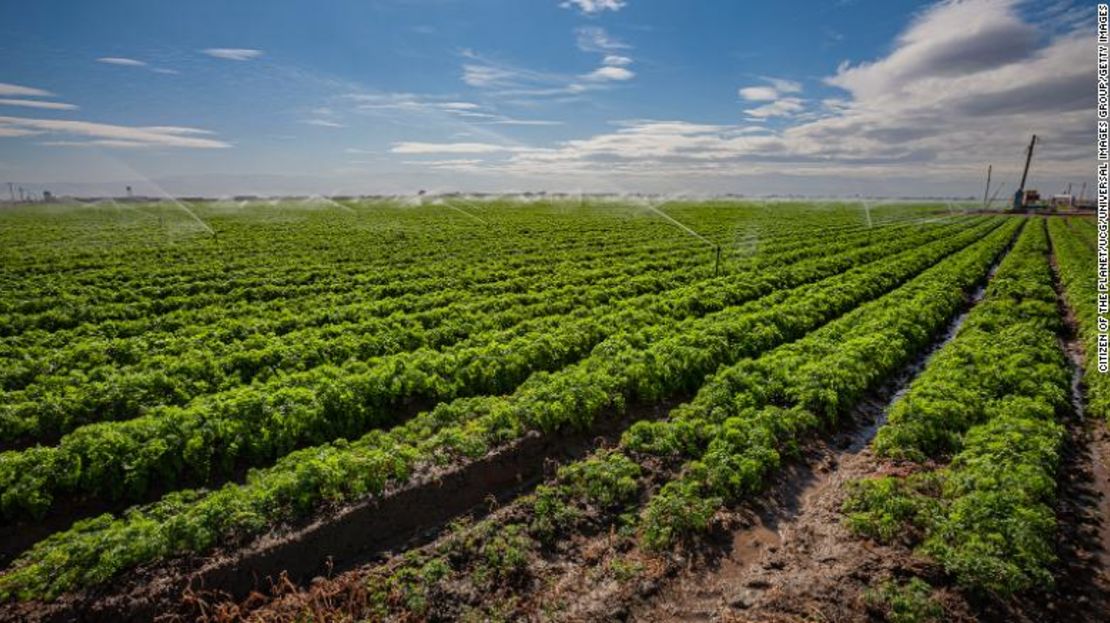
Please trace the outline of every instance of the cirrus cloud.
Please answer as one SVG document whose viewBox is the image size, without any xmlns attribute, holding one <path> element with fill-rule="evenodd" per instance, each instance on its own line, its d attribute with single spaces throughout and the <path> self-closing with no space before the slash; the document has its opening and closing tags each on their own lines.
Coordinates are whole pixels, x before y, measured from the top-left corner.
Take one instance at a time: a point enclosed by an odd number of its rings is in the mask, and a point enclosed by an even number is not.
<svg viewBox="0 0 1110 623">
<path fill-rule="evenodd" d="M 211 149 L 231 147 L 228 143 L 212 138 L 212 132 L 196 128 L 173 126 L 127 126 L 71 120 L 46 119 L 0 116 L 0 132 L 6 131 L 15 133 L 8 136 L 26 136 L 35 134 L 85 137 L 105 146 L 150 147 L 174 147 Z"/>
<path fill-rule="evenodd" d="M 594 81 L 624 81 L 632 79 L 636 74 L 627 68 L 610 65 L 605 65 L 584 76 L 584 79 Z"/>
<path fill-rule="evenodd" d="M 0 105 L 7 106 L 15 106 L 54 110 L 75 110 L 79 107 L 69 103 L 46 101 L 0 98 Z"/>
<path fill-rule="evenodd" d="M 606 11 L 618 11 L 623 8 L 627 4 L 626 0 L 564 0 L 559 6 L 563 8 L 573 8 L 586 15 L 594 15 Z"/>
<path fill-rule="evenodd" d="M 40 97 L 52 97 L 54 93 L 41 89 L 6 83 L 0 83 L 0 96 Z"/>
<path fill-rule="evenodd" d="M 122 57 L 101 57 L 96 60 L 101 63 L 120 66 L 139 67 L 146 67 L 147 63 L 146 62 L 130 58 Z"/>
<path fill-rule="evenodd" d="M 247 61 L 257 59 L 263 55 L 263 51 L 257 49 L 239 48 L 209 48 L 202 50 L 202 53 L 212 57 L 225 60 L 240 61 Z"/>
<path fill-rule="evenodd" d="M 421 155 L 426 154 L 486 154 L 503 152 L 524 151 L 528 148 L 485 143 L 465 142 L 453 143 L 407 142 L 399 142 L 393 144 L 390 151 L 397 154 Z"/>
</svg>

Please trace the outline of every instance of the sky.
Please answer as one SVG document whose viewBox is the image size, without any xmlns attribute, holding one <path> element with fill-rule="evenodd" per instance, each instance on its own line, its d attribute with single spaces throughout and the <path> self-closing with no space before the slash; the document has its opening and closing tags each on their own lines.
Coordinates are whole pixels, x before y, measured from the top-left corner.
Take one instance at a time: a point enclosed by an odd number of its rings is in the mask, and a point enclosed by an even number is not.
<svg viewBox="0 0 1110 623">
<path fill-rule="evenodd" d="M 1095 3 L 1064 0 L 1014 0 L 749 2 L 737 0 L 193 0 L 189 2 L 2 0 L 0 10 L 0 181 L 54 194 L 119 195 L 131 184 L 137 193 L 182 195 L 367 194 L 530 191 L 909 196 L 982 196 L 988 163 L 1003 194 L 1015 187 L 1031 133 L 1040 137 L 1028 185 L 1051 193 L 1094 180 Z"/>
</svg>

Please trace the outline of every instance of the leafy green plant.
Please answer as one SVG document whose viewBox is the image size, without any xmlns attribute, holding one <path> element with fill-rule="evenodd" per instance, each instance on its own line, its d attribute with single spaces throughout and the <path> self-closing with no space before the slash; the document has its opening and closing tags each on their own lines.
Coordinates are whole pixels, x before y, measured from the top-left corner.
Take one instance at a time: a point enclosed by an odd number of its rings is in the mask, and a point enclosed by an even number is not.
<svg viewBox="0 0 1110 623">
<path fill-rule="evenodd" d="M 867 605 L 880 611 L 886 620 L 892 623 L 927 623 L 943 620 L 943 607 L 932 598 L 932 587 L 921 578 L 912 578 L 908 582 L 900 583 L 893 580 L 885 581 L 875 588 L 867 590 L 864 594 L 864 600 Z"/>
</svg>

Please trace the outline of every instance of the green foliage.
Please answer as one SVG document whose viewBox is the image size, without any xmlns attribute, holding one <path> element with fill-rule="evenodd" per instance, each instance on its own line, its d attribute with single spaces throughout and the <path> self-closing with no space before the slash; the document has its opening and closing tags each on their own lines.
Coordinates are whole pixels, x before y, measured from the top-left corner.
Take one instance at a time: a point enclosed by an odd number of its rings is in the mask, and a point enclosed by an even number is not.
<svg viewBox="0 0 1110 623">
<path fill-rule="evenodd" d="M 881 611 L 886 621 L 893 623 L 927 623 L 943 620 L 943 607 L 932 597 L 932 587 L 921 578 L 913 578 L 902 584 L 892 580 L 887 580 L 874 589 L 870 589 L 864 593 L 864 601 L 871 607 Z"/>
<path fill-rule="evenodd" d="M 530 549 L 529 541 L 524 527 L 518 524 L 508 524 L 497 531 L 483 546 L 480 551 L 475 577 L 479 584 L 484 583 L 493 584 L 501 582 L 513 584 L 526 567 L 527 553 Z"/>
<path fill-rule="evenodd" d="M 1062 325 L 1057 311 L 1044 222 L 1036 219 L 1029 224 L 954 340 L 936 354 L 891 412 L 888 424 L 878 432 L 874 448 L 882 454 L 919 460 L 951 458 L 950 464 L 936 475 L 943 484 L 933 493 L 936 507 L 924 514 L 920 497 L 906 492 L 910 484 L 890 479 L 860 483 L 845 509 L 852 527 L 877 538 L 891 538 L 901 522 L 912 520 L 925 531 L 921 550 L 939 561 L 961 584 L 975 591 L 1007 596 L 1033 587 L 1050 588 L 1054 551 L 1056 475 L 1065 431 L 1055 418 L 1068 409 L 1069 370 L 1057 337 Z"/>
<path fill-rule="evenodd" d="M 645 510 L 642 516 L 642 543 L 649 549 L 658 550 L 669 546 L 681 540 L 706 531 L 709 527 L 711 519 L 723 502 L 723 498 L 708 496 L 696 480 L 680 480 L 668 483 L 653 497 L 652 502 Z M 695 464 L 692 469 L 696 471 L 699 467 Z"/>
<path fill-rule="evenodd" d="M 689 457 L 680 479 L 665 485 L 642 512 L 643 543 L 656 549 L 705 529 L 712 513 L 703 505 L 706 498 L 729 504 L 761 488 L 766 475 L 778 467 L 782 456 L 796 451 L 799 440 L 854 404 L 865 392 L 909 362 L 954 316 L 963 302 L 963 293 L 980 281 L 1021 224 L 1012 221 L 977 244 L 956 253 L 885 296 L 865 304 L 798 341 L 774 350 L 757 359 L 743 359 L 711 377 L 691 402 L 676 409 L 668 420 L 632 429 L 624 440 L 641 453 Z M 893 532 L 896 519 L 882 516 L 893 509 L 875 508 L 872 515 L 857 517 L 860 529 L 882 534 Z M 883 266 L 897 265 L 892 259 Z M 695 505 L 694 497 L 705 498 Z"/>
<path fill-rule="evenodd" d="M 939 487 L 940 482 L 936 475 L 925 471 L 910 478 L 889 477 L 871 478 L 849 483 L 847 497 L 842 508 L 847 524 L 852 531 L 884 543 L 889 543 L 908 536 L 910 528 L 926 526 L 938 509 L 934 497 L 929 496 Z"/>
<path fill-rule="evenodd" d="M 234 354 L 252 335 L 250 319 L 274 302 L 274 316 L 257 320 L 277 337 L 299 331 L 299 313 L 320 324 L 367 321 L 380 312 L 408 328 L 394 333 L 383 326 L 380 346 L 332 346 L 350 327 L 299 344 L 295 336 L 280 356 L 263 353 L 276 342 L 266 337 L 253 354 L 196 366 L 196 379 L 216 368 L 238 377 L 228 389 L 205 387 L 150 406 L 136 418 L 57 429 L 65 434 L 58 445 L 0 454 L 0 508 L 7 517 L 36 516 L 77 495 L 142 500 L 154 484 L 169 488 L 217 479 L 244 465 L 256 467 L 241 484 L 176 492 L 124 514 L 75 525 L 28 550 L 0 580 L 0 596 L 50 598 L 77 587 L 98 585 L 137 565 L 255 535 L 282 521 L 313 513 L 323 505 L 360 499 L 406 481 L 417 467 L 473 458 L 529 432 L 592 427 L 598 416 L 698 388 L 721 365 L 743 362 L 713 376 L 705 395 L 715 397 L 676 411 L 666 425 L 643 435 L 632 451 L 662 451 L 679 460 L 696 459 L 712 445 L 713 453 L 684 472 L 691 480 L 667 484 L 644 514 L 647 539 L 661 543 L 702 530 L 725 498 L 755 489 L 780 457 L 793 451 L 798 437 L 841 409 L 861 388 L 882 378 L 902 353 L 929 339 L 910 330 L 916 322 L 934 326 L 1014 229 L 1010 223 L 984 219 L 941 225 L 888 224 L 871 231 L 830 231 L 815 254 L 813 231 L 779 219 L 769 226 L 765 251 L 735 262 L 720 278 L 706 278 L 701 260 L 679 246 L 655 260 L 665 229 L 644 233 L 633 223 L 626 251 L 595 251 L 617 235 L 607 214 L 563 230 L 568 221 L 556 215 L 544 222 L 550 238 L 521 232 L 534 224 L 534 211 L 510 215 L 504 235 L 479 252 L 470 238 L 461 246 L 450 236 L 428 240 L 428 229 L 401 227 L 393 253 L 416 253 L 405 276 L 352 254 L 347 283 L 327 280 L 328 262 L 297 278 L 332 294 L 278 312 L 283 287 L 244 286 L 244 302 L 224 334 Z M 491 546 L 483 563 L 487 577 L 510 578 L 529 543 L 593 512 L 629 518 L 643 475 L 633 452 L 619 452 L 568 470 L 554 486 L 536 490 L 536 517 L 518 537 Z M 505 297 L 497 317 L 471 334 L 450 323 L 451 314 L 405 317 L 448 306 L 457 285 L 470 314 Z M 822 372 L 844 336 L 854 337 L 852 357 L 881 360 L 883 367 L 853 375 L 848 386 Z M 889 333 L 901 336 L 894 356 L 863 340 L 897 317 L 882 306 L 859 304 L 892 291 L 885 302 L 906 315 Z M 143 335 L 154 329 L 121 306 L 103 310 L 104 322 L 136 321 L 124 334 Z M 765 359 L 750 359 L 848 313 L 799 349 L 786 348 Z M 83 325 L 41 315 L 13 326 L 30 341 L 38 323 L 70 327 L 81 337 Z M 144 351 L 121 341 L 108 367 L 127 359 L 142 365 Z M 192 304 L 175 299 L 166 309 L 182 309 L 177 329 L 199 321 Z M 425 400 L 437 406 L 408 419 L 406 411 Z M 473 266 L 479 256 L 500 251 L 497 264 Z M 426 266 L 446 248 L 460 259 Z M 533 270 L 537 258 L 552 258 L 558 269 Z M 224 311 L 216 295 L 209 310 L 216 325 Z M 533 245 L 520 257 L 510 259 L 512 245 Z M 0 315 L 36 311 L 1 307 Z M 544 308 L 544 296 L 557 288 L 560 293 Z M 613 266 L 618 257 L 633 258 L 627 266 Z M 356 308 L 365 297 L 373 312 Z"/>
<path fill-rule="evenodd" d="M 1086 407 L 1087 412 L 1110 423 L 1110 375 L 1099 373 L 1097 369 L 1097 357 L 1091 355 L 1098 352 L 1098 327 L 1097 306 L 1091 302 L 1097 300 L 1095 240 L 1096 235 L 1092 223 L 1084 219 L 1050 219 L 1049 228 L 1053 250 L 1057 261 L 1063 293 L 1070 310 L 1075 314 L 1079 336 L 1087 355 L 1084 362 L 1084 376 Z"/>
</svg>

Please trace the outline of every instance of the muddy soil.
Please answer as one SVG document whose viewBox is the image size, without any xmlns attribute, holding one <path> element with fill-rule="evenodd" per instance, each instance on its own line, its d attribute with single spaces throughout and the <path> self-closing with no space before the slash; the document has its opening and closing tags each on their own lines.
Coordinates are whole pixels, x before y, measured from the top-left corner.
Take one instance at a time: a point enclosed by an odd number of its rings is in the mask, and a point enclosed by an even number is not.
<svg viewBox="0 0 1110 623">
<path fill-rule="evenodd" d="M 715 565 L 699 571 L 681 573 L 668 587 L 632 613 L 631 619 L 647 621 L 793 621 L 797 620 L 848 621 L 872 620 L 863 597 L 866 590 L 886 579 L 904 577 L 909 574 L 930 577 L 940 573 L 927 562 L 913 558 L 904 547 L 889 547 L 857 539 L 843 524 L 841 511 L 847 481 L 885 473 L 899 473 L 900 466 L 878 462 L 867 447 L 885 412 L 883 403 L 871 403 L 861 410 L 877 416 L 871 423 L 829 443 L 815 444 L 804 463 L 791 468 L 764 499 L 747 510 L 746 525 L 732 533 Z"/>
</svg>

